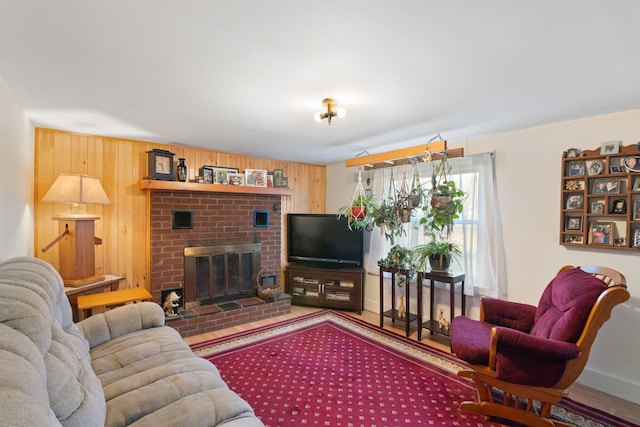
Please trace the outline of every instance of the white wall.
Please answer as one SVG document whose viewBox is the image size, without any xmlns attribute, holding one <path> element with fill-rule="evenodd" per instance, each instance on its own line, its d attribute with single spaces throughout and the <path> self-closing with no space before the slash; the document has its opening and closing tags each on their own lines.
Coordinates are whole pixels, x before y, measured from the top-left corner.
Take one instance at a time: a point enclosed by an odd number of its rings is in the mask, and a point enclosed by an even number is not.
<svg viewBox="0 0 640 427">
<path fill-rule="evenodd" d="M 624 145 L 635 144 L 640 138 L 640 110 L 620 113 L 460 141 L 448 141 L 449 148 L 463 147 L 466 154 L 495 151 L 496 172 L 506 252 L 508 299 L 536 305 L 544 288 L 562 265 L 605 265 L 621 271 L 626 276 L 631 299 L 614 310 L 611 320 L 600 330 L 585 370 L 579 379 L 580 383 L 640 404 L 640 336 L 637 332 L 640 322 L 640 252 L 619 251 L 585 248 L 570 248 L 559 245 L 561 174 L 562 152 L 568 148 L 592 149 L 599 148 L 602 141 L 622 140 Z M 356 168 L 346 169 L 342 163 L 327 167 L 327 211 L 334 212 L 349 200 L 355 187 Z M 374 311 L 379 311 L 378 276 L 368 275 L 365 293 L 365 308 Z M 477 299 L 472 297 L 466 314 L 477 318 Z"/>
<path fill-rule="evenodd" d="M 0 203 L 0 261 L 15 256 L 33 255 L 34 235 L 33 201 L 34 175 L 34 128 L 22 109 L 2 79 L 0 77 L 0 160 Z"/>
</svg>

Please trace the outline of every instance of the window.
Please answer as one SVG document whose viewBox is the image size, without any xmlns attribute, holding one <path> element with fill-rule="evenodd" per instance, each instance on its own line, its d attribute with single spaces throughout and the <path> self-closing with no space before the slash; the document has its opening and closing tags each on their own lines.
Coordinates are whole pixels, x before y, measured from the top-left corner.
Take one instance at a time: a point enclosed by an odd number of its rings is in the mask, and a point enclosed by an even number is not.
<svg viewBox="0 0 640 427">
<path fill-rule="evenodd" d="M 463 252 L 463 256 L 459 266 L 452 266 L 465 271 L 465 293 L 469 295 L 478 294 L 496 297 L 503 294 L 505 272 L 503 263 L 504 255 L 499 207 L 496 194 L 493 158 L 492 152 L 458 158 L 453 158 L 448 160 L 452 168 L 449 178 L 455 181 L 458 187 L 468 194 L 461 217 L 457 220 L 452 235 L 452 242 L 460 246 Z M 403 166 L 388 168 L 376 170 L 373 179 L 373 191 L 379 201 L 389 197 L 390 180 L 393 172 L 395 188 L 400 188 L 403 180 Z M 423 211 L 416 208 L 409 223 L 403 224 L 407 235 L 396 238 L 394 243 L 407 247 L 414 247 L 420 244 L 427 243 L 428 239 L 419 223 Z M 368 271 L 378 271 L 377 261 L 386 256 L 392 245 L 377 228 L 372 231 L 369 250 Z M 417 164 L 419 177 L 423 188 L 430 188 L 434 163 L 422 162 Z M 406 166 L 407 181 L 410 186 L 413 175 L 412 166 Z"/>
</svg>

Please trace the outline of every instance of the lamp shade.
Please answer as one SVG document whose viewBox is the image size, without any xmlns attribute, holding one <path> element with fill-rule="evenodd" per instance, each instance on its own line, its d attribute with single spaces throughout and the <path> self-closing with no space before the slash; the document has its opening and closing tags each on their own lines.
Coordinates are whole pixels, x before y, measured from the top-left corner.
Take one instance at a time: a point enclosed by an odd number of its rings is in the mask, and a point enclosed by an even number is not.
<svg viewBox="0 0 640 427">
<path fill-rule="evenodd" d="M 51 202 L 77 204 L 111 204 L 98 178 L 92 176 L 77 174 L 67 174 L 61 173 L 51 187 L 42 199 L 43 202 Z"/>
</svg>

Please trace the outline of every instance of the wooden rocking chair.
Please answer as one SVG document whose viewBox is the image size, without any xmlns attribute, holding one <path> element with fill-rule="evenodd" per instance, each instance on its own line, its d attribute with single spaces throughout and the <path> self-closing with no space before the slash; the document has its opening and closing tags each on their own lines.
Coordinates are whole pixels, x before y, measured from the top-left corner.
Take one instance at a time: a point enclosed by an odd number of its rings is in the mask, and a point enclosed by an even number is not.
<svg viewBox="0 0 640 427">
<path fill-rule="evenodd" d="M 462 316 L 455 318 L 451 325 L 451 345 L 454 353 L 468 365 L 469 369 L 461 370 L 458 375 L 472 379 L 477 387 L 478 401 L 461 403 L 461 409 L 521 423 L 530 426 L 571 426 L 560 421 L 551 419 L 551 407 L 569 394 L 567 389 L 578 377 L 586 365 L 592 345 L 599 329 L 610 317 L 613 308 L 630 297 L 624 276 L 611 268 L 590 266 L 578 267 L 564 266 L 547 286 L 537 307 L 485 297 L 481 303 L 480 321 Z"/>
</svg>

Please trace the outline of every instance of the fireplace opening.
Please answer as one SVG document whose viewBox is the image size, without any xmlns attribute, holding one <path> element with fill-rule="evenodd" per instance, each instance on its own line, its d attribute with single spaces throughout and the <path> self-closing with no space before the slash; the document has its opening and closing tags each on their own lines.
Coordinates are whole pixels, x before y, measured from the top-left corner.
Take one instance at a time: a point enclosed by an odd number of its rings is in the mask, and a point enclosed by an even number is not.
<svg viewBox="0 0 640 427">
<path fill-rule="evenodd" d="M 261 244 L 257 243 L 246 244 L 188 247 L 184 249 L 184 308 L 192 308 L 204 305 L 216 304 L 243 298 L 255 297 L 257 295 L 256 280 L 257 275 L 261 268 Z"/>
</svg>

